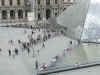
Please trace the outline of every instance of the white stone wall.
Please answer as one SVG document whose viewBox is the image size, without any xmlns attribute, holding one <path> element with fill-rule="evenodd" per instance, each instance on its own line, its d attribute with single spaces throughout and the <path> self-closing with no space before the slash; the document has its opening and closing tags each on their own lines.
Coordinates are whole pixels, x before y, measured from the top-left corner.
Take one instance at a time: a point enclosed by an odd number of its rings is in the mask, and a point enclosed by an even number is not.
<svg viewBox="0 0 100 75">
<path fill-rule="evenodd" d="M 11 6 L 10 4 L 10 0 L 5 0 L 5 5 L 3 7 L 1 3 L 2 0 L 0 0 L 0 9 L 1 7 L 0 12 L 0 24 L 3 24 L 1 23 L 6 24 L 6 23 L 9 24 L 7 23 L 12 24 L 17 23 L 15 24 L 19 23 L 23 23 L 28 22 L 28 18 L 25 17 L 25 11 L 28 9 L 26 9 L 24 0 L 20 0 L 20 5 L 17 4 L 17 0 L 13 0 L 12 2 L 13 2 Z M 23 12 L 23 19 L 18 19 L 18 11 L 20 8 Z M 2 11 L 5 10 L 7 11 L 7 19 L 2 19 Z M 10 10 L 14 10 L 15 12 L 15 19 L 11 19 L 10 14 Z M 31 8 L 30 7 L 30 9 L 31 9 Z"/>
</svg>

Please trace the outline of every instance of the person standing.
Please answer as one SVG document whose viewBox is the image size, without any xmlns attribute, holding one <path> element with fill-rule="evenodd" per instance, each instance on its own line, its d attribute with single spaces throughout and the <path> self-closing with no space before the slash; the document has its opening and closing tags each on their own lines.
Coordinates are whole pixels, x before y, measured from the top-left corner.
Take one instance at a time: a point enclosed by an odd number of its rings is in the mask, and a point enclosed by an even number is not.
<svg viewBox="0 0 100 75">
<path fill-rule="evenodd" d="M 2 51 L 1 47 L 0 49 L 0 53 Z"/>
<path fill-rule="evenodd" d="M 11 50 L 10 49 L 8 50 L 9 56 L 11 56 Z"/>
<path fill-rule="evenodd" d="M 72 41 L 70 41 L 70 45 L 72 45 Z"/>
<path fill-rule="evenodd" d="M 38 66 L 38 61 L 36 59 L 35 64 L 35 69 L 38 70 L 39 64 Z"/>
<path fill-rule="evenodd" d="M 18 50 L 19 49 L 15 48 L 15 54 L 18 55 Z"/>
<path fill-rule="evenodd" d="M 33 56 L 31 57 L 35 57 L 35 52 L 33 48 Z"/>
<path fill-rule="evenodd" d="M 21 42 L 21 40 L 18 40 L 19 45 Z"/>
<path fill-rule="evenodd" d="M 28 49 L 27 47 L 28 56 L 30 52 L 30 51 L 29 47 Z"/>
<path fill-rule="evenodd" d="M 42 46 L 44 49 L 45 45 L 44 42 Z"/>
<path fill-rule="evenodd" d="M 49 32 L 48 37 L 49 40 L 51 38 L 51 34 Z"/>
<path fill-rule="evenodd" d="M 2 50 L 0 47 L 0 52 L 1 54 Z"/>
<path fill-rule="evenodd" d="M 37 53 L 39 57 L 40 50 L 37 50 Z"/>
</svg>

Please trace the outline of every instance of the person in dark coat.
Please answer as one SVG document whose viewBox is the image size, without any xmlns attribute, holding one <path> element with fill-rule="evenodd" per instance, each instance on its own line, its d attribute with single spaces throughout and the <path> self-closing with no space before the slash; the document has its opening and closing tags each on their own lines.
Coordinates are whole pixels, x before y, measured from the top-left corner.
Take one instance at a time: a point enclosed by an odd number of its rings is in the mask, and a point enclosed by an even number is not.
<svg viewBox="0 0 100 75">
<path fill-rule="evenodd" d="M 21 42 L 19 39 L 18 41 L 19 45 Z"/>
<path fill-rule="evenodd" d="M 39 66 L 38 65 L 38 61 L 36 59 L 35 64 L 35 69 L 37 70 Z"/>
<path fill-rule="evenodd" d="M 2 51 L 1 47 L 0 49 L 0 53 Z"/>
<path fill-rule="evenodd" d="M 9 56 L 11 56 L 11 50 L 10 49 L 8 50 Z"/>
<path fill-rule="evenodd" d="M 72 41 L 70 41 L 71 46 L 72 45 Z"/>
<path fill-rule="evenodd" d="M 33 30 L 32 32 L 32 36 L 34 34 Z"/>
<path fill-rule="evenodd" d="M 27 48 L 26 43 L 22 43 L 24 49 L 26 49 Z"/>
<path fill-rule="evenodd" d="M 28 49 L 27 47 L 28 56 L 30 52 L 30 51 L 29 47 Z"/>
<path fill-rule="evenodd" d="M 51 34 L 48 34 L 48 39 L 50 39 L 51 38 Z"/>
<path fill-rule="evenodd" d="M 19 49 L 15 48 L 15 54 L 18 55 L 18 50 Z"/>
</svg>

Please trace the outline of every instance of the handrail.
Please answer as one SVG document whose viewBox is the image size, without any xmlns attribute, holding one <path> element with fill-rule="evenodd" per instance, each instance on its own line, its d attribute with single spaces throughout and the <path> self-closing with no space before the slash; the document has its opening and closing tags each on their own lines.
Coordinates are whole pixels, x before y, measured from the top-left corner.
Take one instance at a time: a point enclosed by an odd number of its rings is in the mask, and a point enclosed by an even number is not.
<svg viewBox="0 0 100 75">
<path fill-rule="evenodd" d="M 88 62 L 80 64 L 75 64 L 71 66 L 59 67 L 55 67 L 41 71 L 38 71 L 38 75 L 50 74 L 54 73 L 67 71 L 80 69 L 85 68 L 96 66 L 100 65 L 100 61 L 95 61 L 91 62 Z"/>
<path fill-rule="evenodd" d="M 88 43 L 88 44 L 90 43 L 93 44 L 91 43 L 96 44 L 100 44 L 100 42 L 96 42 L 90 41 L 82 41 L 82 43 Z"/>
</svg>

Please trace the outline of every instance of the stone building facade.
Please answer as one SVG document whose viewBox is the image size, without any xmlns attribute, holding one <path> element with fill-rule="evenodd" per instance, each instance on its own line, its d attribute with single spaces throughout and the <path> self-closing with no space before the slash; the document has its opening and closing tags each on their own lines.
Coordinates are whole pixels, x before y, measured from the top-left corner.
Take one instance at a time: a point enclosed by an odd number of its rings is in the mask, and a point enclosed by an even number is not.
<svg viewBox="0 0 100 75">
<path fill-rule="evenodd" d="M 22 24 L 26 25 L 28 22 L 28 13 L 32 11 L 32 4 L 31 0 L 0 0 L 0 24 L 3 25 L 24 25 Z"/>
<path fill-rule="evenodd" d="M 68 6 L 72 5 L 73 1 L 74 0 L 34 0 L 34 9 L 35 19 L 35 23 L 38 24 L 43 23 L 44 19 L 45 20 L 47 21 L 50 17 L 56 17 L 60 15 L 66 8 Z"/>
</svg>

